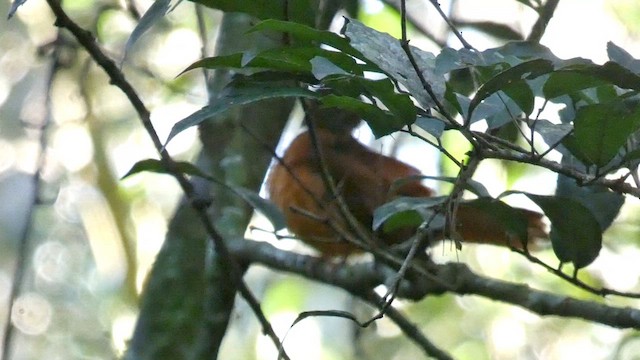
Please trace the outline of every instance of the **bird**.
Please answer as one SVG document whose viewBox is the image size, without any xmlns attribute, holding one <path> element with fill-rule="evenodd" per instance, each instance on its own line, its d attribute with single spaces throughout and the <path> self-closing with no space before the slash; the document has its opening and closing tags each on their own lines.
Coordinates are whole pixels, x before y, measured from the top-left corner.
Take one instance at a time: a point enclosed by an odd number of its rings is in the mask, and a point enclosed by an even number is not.
<svg viewBox="0 0 640 360">
<path fill-rule="evenodd" d="M 352 215 L 364 228 L 372 231 L 373 213 L 380 206 L 399 197 L 427 198 L 435 195 L 435 191 L 420 182 L 421 172 L 416 168 L 397 159 L 376 152 L 368 148 L 353 137 L 350 131 L 358 121 L 331 113 L 330 121 L 314 120 L 314 132 L 305 131 L 298 135 L 287 148 L 283 156 L 276 161 L 268 176 L 267 187 L 270 200 L 284 213 L 287 227 L 295 236 L 318 251 L 324 257 L 345 257 L 363 250 L 347 238 L 337 228 L 351 230 L 349 224 L 340 208 L 337 197 L 341 197 Z M 461 201 L 454 217 L 456 222 L 455 231 L 466 242 L 470 242 L 523 248 L 525 239 L 520 239 L 510 233 L 504 224 L 485 211 Z M 517 212 L 527 221 L 529 237 L 547 237 L 542 214 L 531 210 L 516 208 Z M 390 246 L 405 241 L 410 233 L 404 231 L 376 232 L 382 244 Z M 335 185 L 335 194 L 330 190 L 323 175 L 322 161 Z M 445 231 L 440 231 L 436 238 L 445 239 Z"/>
</svg>

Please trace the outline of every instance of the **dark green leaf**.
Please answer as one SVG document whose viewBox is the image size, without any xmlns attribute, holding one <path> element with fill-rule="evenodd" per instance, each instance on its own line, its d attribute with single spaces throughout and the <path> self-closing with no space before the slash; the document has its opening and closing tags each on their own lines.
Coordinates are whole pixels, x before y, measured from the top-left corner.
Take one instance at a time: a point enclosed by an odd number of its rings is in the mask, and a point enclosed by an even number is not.
<svg viewBox="0 0 640 360">
<path fill-rule="evenodd" d="M 533 110 L 534 106 L 534 96 L 533 92 L 530 87 L 525 81 L 521 80 L 522 81 L 516 81 L 502 90 L 517 104 L 521 111 L 527 115 L 531 114 Z"/>
<path fill-rule="evenodd" d="M 625 155 L 621 163 L 622 165 L 626 165 L 630 163 L 635 161 L 640 160 L 640 149 L 635 149 L 625 154 Z"/>
<path fill-rule="evenodd" d="M 222 68 L 242 68 L 242 60 L 243 54 L 238 53 L 236 54 L 227 55 L 212 57 L 201 59 L 192 64 L 184 70 L 177 76 L 179 76 L 191 70 L 199 68 L 213 69 Z"/>
<path fill-rule="evenodd" d="M 157 22 L 165 16 L 169 10 L 171 0 L 155 0 L 153 3 L 140 19 L 129 37 L 125 46 L 124 54 L 122 62 L 126 60 L 127 56 L 139 38 Z"/>
<path fill-rule="evenodd" d="M 312 67 L 311 71 L 316 79 L 321 80 L 328 76 L 333 75 L 348 75 L 348 73 L 341 68 L 337 66 L 326 58 L 317 56 L 313 58 L 310 62 Z"/>
<path fill-rule="evenodd" d="M 561 197 L 569 197 L 579 202 L 587 208 L 595 217 L 603 232 L 610 226 L 617 216 L 621 208 L 625 201 L 625 197 L 622 194 L 616 193 L 605 187 L 600 185 L 578 186 L 574 179 L 569 178 L 561 174 L 558 174 L 556 192 L 556 196 Z"/>
<path fill-rule="evenodd" d="M 231 83 L 216 102 L 212 105 L 206 106 L 181 120 L 173 126 L 165 144 L 165 145 L 178 134 L 190 127 L 195 126 L 234 107 L 248 104 L 259 101 L 273 98 L 290 97 L 295 97 L 318 98 L 317 94 L 309 90 L 298 87 L 284 86 L 278 84 L 262 83 L 249 84 L 244 86 L 235 86 Z"/>
<path fill-rule="evenodd" d="M 496 57 L 498 58 L 513 57 L 523 60 L 530 59 L 543 59 L 548 60 L 557 65 L 567 63 L 557 57 L 546 47 L 537 42 L 525 41 L 512 41 L 500 47 L 486 50 L 482 52 L 482 56 L 490 59 Z M 583 60 L 573 60 L 568 61 L 570 62 L 581 61 Z"/>
<path fill-rule="evenodd" d="M 362 76 L 352 76 L 348 74 L 336 74 L 332 75 L 328 75 L 323 80 L 323 84 L 337 91 L 336 94 L 345 95 L 356 98 L 362 95 L 376 104 L 381 103 L 394 115 L 403 123 L 394 129 L 397 130 L 406 125 L 410 125 L 414 123 L 416 119 L 417 111 L 411 99 L 407 94 L 401 93 L 397 93 L 393 84 L 390 80 L 385 78 L 378 80 L 369 79 Z M 331 72 L 332 70 L 325 66 L 324 71 Z M 335 69 L 332 71 L 339 71 Z M 395 120 L 392 124 L 397 122 Z"/>
<path fill-rule="evenodd" d="M 601 66 L 595 68 L 595 72 L 597 76 L 621 88 L 626 89 L 640 90 L 640 76 L 637 75 L 630 70 L 614 62 L 610 61 Z"/>
<path fill-rule="evenodd" d="M 628 69 L 615 62 L 610 61 L 602 65 L 598 65 L 590 63 L 585 63 L 571 64 L 557 71 L 549 78 L 554 80 L 548 86 L 546 83 L 544 89 L 545 97 L 552 98 L 587 88 L 599 86 L 606 84 L 611 84 L 623 89 L 640 90 L 640 76 Z"/>
<path fill-rule="evenodd" d="M 604 85 L 606 82 L 587 72 L 566 71 L 560 70 L 552 73 L 544 85 L 543 92 L 546 99 L 553 99 L 563 95 L 571 94 L 578 91 L 585 89 Z"/>
<path fill-rule="evenodd" d="M 610 60 L 615 62 L 637 74 L 640 73 L 640 60 L 636 59 L 624 49 L 618 46 L 612 42 L 607 42 L 607 52 Z"/>
<path fill-rule="evenodd" d="M 239 196 L 253 208 L 261 213 L 270 221 L 273 226 L 275 231 L 278 231 L 286 228 L 286 220 L 281 210 L 269 201 L 261 197 L 255 192 L 242 187 L 234 186 L 229 186 L 235 194 Z"/>
<path fill-rule="evenodd" d="M 146 159 L 137 162 L 133 166 L 121 179 L 124 179 L 132 175 L 142 172 L 146 172 L 167 173 L 165 169 L 160 160 L 154 159 Z"/>
<path fill-rule="evenodd" d="M 271 19 L 260 22 L 251 29 L 250 32 L 259 31 L 276 31 L 286 33 L 295 39 L 304 43 L 315 43 L 316 45 L 323 44 L 328 45 L 344 53 L 358 57 L 362 57 L 362 54 L 356 50 L 350 45 L 348 40 L 335 33 L 329 31 L 319 30 L 303 24 L 279 20 Z"/>
<path fill-rule="evenodd" d="M 526 79 L 533 79 L 539 76 L 553 71 L 553 65 L 550 60 L 537 59 L 522 63 L 506 70 L 497 75 L 482 85 L 471 102 L 469 106 L 468 116 L 471 116 L 475 108 L 485 99 L 498 91 L 503 90 L 511 86 L 516 82 Z"/>
<path fill-rule="evenodd" d="M 367 68 L 356 63 L 354 59 L 342 53 L 331 51 L 317 47 L 290 47 L 286 48 L 269 49 L 257 54 L 242 53 L 206 58 L 197 61 L 184 70 L 181 74 L 194 69 L 201 68 L 213 69 L 222 68 L 243 68 L 266 69 L 299 73 L 309 72 L 312 70 L 311 59 L 318 57 L 325 58 L 336 66 L 353 74 L 362 75 Z"/>
<path fill-rule="evenodd" d="M 415 106 L 408 95 L 403 93 L 396 93 L 394 86 L 389 79 L 374 80 L 365 78 L 363 77 L 355 76 L 351 78 L 362 86 L 362 91 L 359 92 L 367 97 L 371 97 L 381 102 L 392 113 L 402 120 L 404 125 L 409 125 L 415 123 L 417 112 Z"/>
<path fill-rule="evenodd" d="M 398 212 L 390 216 L 384 223 L 382 227 L 382 232 L 386 234 L 390 234 L 397 230 L 408 229 L 416 229 L 425 221 L 424 216 L 422 216 L 416 211 L 404 211 L 402 212 Z"/>
<path fill-rule="evenodd" d="M 10 19 L 11 19 L 19 7 L 24 4 L 27 0 L 13 0 L 7 16 L 8 21 Z"/>
<path fill-rule="evenodd" d="M 533 128 L 534 131 L 540 134 L 546 144 L 550 146 L 556 146 L 566 137 L 573 131 L 573 125 L 569 123 L 554 124 L 546 120 L 540 119 L 535 121 Z"/>
<path fill-rule="evenodd" d="M 391 190 L 392 192 L 397 188 L 408 182 L 426 179 L 431 180 L 442 181 L 454 184 L 458 181 L 457 177 L 438 176 L 418 175 L 416 176 L 411 176 L 407 177 L 394 181 Z M 464 185 L 464 189 L 471 192 L 479 197 L 490 197 L 489 193 L 485 186 L 481 183 L 472 179 L 468 179 Z"/>
<path fill-rule="evenodd" d="M 372 229 L 375 230 L 379 229 L 386 221 L 396 214 L 409 211 L 416 211 L 419 213 L 424 213 L 434 207 L 441 205 L 448 198 L 444 196 L 437 197 L 425 198 L 403 197 L 397 198 L 379 207 L 374 211 L 373 218 Z"/>
<path fill-rule="evenodd" d="M 416 120 L 415 125 L 422 129 L 431 135 L 437 138 L 441 137 L 445 129 L 445 123 L 441 120 L 437 118 L 431 117 L 418 117 Z"/>
<path fill-rule="evenodd" d="M 616 101 L 619 97 L 617 92 L 615 86 L 611 85 L 603 85 L 605 86 L 600 86 L 595 89 L 598 100 L 601 103 Z"/>
<path fill-rule="evenodd" d="M 565 139 L 564 143 L 571 152 L 579 159 L 587 164 L 591 164 L 602 167 L 608 164 L 618 153 L 631 133 L 636 131 L 640 125 L 640 109 L 637 105 L 633 106 L 619 102 L 611 103 L 590 105 L 579 108 L 574 121 L 574 133 Z"/>
<path fill-rule="evenodd" d="M 434 106 L 434 101 L 424 88 L 420 80 L 400 44 L 399 40 L 385 33 L 382 33 L 370 28 L 355 20 L 349 20 L 345 26 L 344 33 L 350 40 L 350 44 L 364 55 L 366 59 L 379 67 L 389 76 L 404 86 L 423 108 L 427 109 Z M 411 51 L 426 81 L 431 87 L 439 102 L 443 99 L 445 89 L 445 81 L 443 76 L 435 73 L 435 55 L 411 46 Z"/>
<path fill-rule="evenodd" d="M 276 231 L 286 228 L 286 222 L 283 214 L 275 205 L 259 196 L 257 193 L 242 187 L 229 185 L 205 173 L 191 163 L 187 162 L 174 162 L 172 165 L 177 172 L 183 174 L 200 177 L 209 180 L 230 190 L 244 200 L 253 208 L 262 213 L 272 224 Z M 154 159 L 145 159 L 136 163 L 129 172 L 123 176 L 123 179 L 132 175 L 145 171 L 164 174 L 171 174 L 171 172 L 164 166 L 160 160 Z"/>
<path fill-rule="evenodd" d="M 362 119 L 366 121 L 376 138 L 384 136 L 399 130 L 406 125 L 402 120 L 386 111 L 383 110 L 372 104 L 365 103 L 355 98 L 347 96 L 328 95 L 322 98 L 321 102 L 324 106 L 344 109 L 359 115 Z"/>
<path fill-rule="evenodd" d="M 597 220 L 589 210 L 579 202 L 571 198 L 544 196 L 523 193 L 540 207 L 551 222 L 552 226 L 550 235 L 554 252 L 561 262 L 572 262 L 576 268 L 582 268 L 588 265 L 596 259 L 602 246 L 602 232 Z"/>
<path fill-rule="evenodd" d="M 523 214 L 521 210 L 516 209 L 501 201 L 490 197 L 483 197 L 476 199 L 462 202 L 460 206 L 464 206 L 466 208 L 474 208 L 480 210 L 501 224 L 507 232 L 515 238 L 527 240 L 528 238 L 528 220 Z"/>
</svg>

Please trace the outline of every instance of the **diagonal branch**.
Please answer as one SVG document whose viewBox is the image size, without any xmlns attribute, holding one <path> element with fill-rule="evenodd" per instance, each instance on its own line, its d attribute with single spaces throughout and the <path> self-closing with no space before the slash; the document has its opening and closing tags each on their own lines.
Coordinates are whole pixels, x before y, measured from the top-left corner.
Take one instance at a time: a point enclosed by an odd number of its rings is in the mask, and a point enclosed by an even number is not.
<svg viewBox="0 0 640 360">
<path fill-rule="evenodd" d="M 526 40 L 534 42 L 539 42 L 544 34 L 549 23 L 554 14 L 558 4 L 560 0 L 547 0 L 543 7 L 538 8 L 539 16 L 536 22 L 532 27 L 531 31 Z"/>
<path fill-rule="evenodd" d="M 629 307 L 618 307 L 592 301 L 582 300 L 567 296 L 532 288 L 525 284 L 515 283 L 487 277 L 476 274 L 464 264 L 458 263 L 432 264 L 439 282 L 434 282 L 428 279 L 422 278 L 418 282 L 401 284 L 398 295 L 410 299 L 419 300 L 427 294 L 440 295 L 448 292 L 460 295 L 477 295 L 497 301 L 522 307 L 541 316 L 553 315 L 568 318 L 577 318 L 618 328 L 640 329 L 640 310 Z M 366 298 L 371 287 L 386 283 L 387 279 L 396 272 L 369 262 L 338 266 L 334 263 L 328 263 L 319 258 L 280 250 L 267 243 L 247 240 L 233 242 L 229 250 L 238 258 L 245 262 L 262 264 L 276 270 L 297 274 L 310 279 L 339 287 L 361 298 Z M 443 288 L 442 283 L 449 285 Z"/>
</svg>

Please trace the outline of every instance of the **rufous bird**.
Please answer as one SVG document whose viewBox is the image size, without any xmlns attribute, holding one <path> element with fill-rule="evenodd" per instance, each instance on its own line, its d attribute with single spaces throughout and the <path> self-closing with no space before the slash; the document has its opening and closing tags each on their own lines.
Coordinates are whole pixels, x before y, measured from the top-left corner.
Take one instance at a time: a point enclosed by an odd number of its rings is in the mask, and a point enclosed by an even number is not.
<svg viewBox="0 0 640 360">
<path fill-rule="evenodd" d="M 362 250 L 339 234 L 329 223 L 329 219 L 343 229 L 350 229 L 338 205 L 336 198 L 325 184 L 318 154 L 321 154 L 328 171 L 338 191 L 354 218 L 366 229 L 371 230 L 374 210 L 384 204 L 400 196 L 413 197 L 431 197 L 435 192 L 417 180 L 407 180 L 394 184 L 398 180 L 422 175 L 419 170 L 399 160 L 372 151 L 352 137 L 351 128 L 356 124 L 355 120 L 346 118 L 341 119 L 337 112 L 320 111 L 324 117 L 330 116 L 330 121 L 315 120 L 318 150 L 314 146 L 310 133 L 306 131 L 296 137 L 287 149 L 284 155 L 271 170 L 267 183 L 270 200 L 283 211 L 289 230 L 305 243 L 315 248 L 325 257 L 344 257 Z M 522 247 L 522 241 L 509 232 L 501 222 L 482 210 L 460 203 L 455 215 L 456 231 L 465 242 Z M 547 237 L 541 213 L 518 208 L 527 220 L 529 237 Z M 407 236 L 398 236 L 397 232 L 377 234 L 384 244 L 391 245 L 407 240 Z M 444 237 L 440 230 L 439 240 Z"/>
</svg>

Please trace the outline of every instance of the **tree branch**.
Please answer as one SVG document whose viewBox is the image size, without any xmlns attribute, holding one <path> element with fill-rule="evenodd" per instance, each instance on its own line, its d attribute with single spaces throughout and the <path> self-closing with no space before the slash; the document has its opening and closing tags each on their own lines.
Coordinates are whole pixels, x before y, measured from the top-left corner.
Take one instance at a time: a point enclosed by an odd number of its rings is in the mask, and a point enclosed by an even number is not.
<svg viewBox="0 0 640 360">
<path fill-rule="evenodd" d="M 529 164 L 542 167 L 557 173 L 565 175 L 581 183 L 589 183 L 602 185 L 616 192 L 630 194 L 640 199 L 640 189 L 620 180 L 615 179 L 597 178 L 593 176 L 565 166 L 557 162 L 545 159 L 535 155 L 519 153 L 515 153 L 510 151 L 498 149 L 489 149 L 482 147 L 477 147 L 478 155 L 484 159 L 497 159 L 506 160 Z"/>
<path fill-rule="evenodd" d="M 526 40 L 534 42 L 539 42 L 544 34 L 549 23 L 554 14 L 558 4 L 560 0 L 547 0 L 544 6 L 539 9 L 538 8 L 539 16 L 536 22 L 532 27 L 531 31 Z"/>
<path fill-rule="evenodd" d="M 440 281 L 436 282 L 421 278 L 411 284 L 404 282 L 399 289 L 398 296 L 418 300 L 426 295 L 440 295 L 448 292 L 460 295 L 477 295 L 505 303 L 522 307 L 541 316 L 552 315 L 569 318 L 577 318 L 618 328 L 627 328 L 640 329 L 640 310 L 629 307 L 618 307 L 574 298 L 532 288 L 527 285 L 489 278 L 476 274 L 463 264 L 458 263 L 432 264 L 435 275 Z M 322 259 L 280 250 L 267 243 L 246 240 L 234 242 L 229 250 L 240 260 L 249 263 L 258 263 L 274 269 L 300 275 L 309 279 L 339 287 L 357 296 L 366 298 L 368 289 L 386 282 L 396 272 L 369 262 L 340 266 Z M 444 288 L 443 283 L 449 285 Z"/>
</svg>

